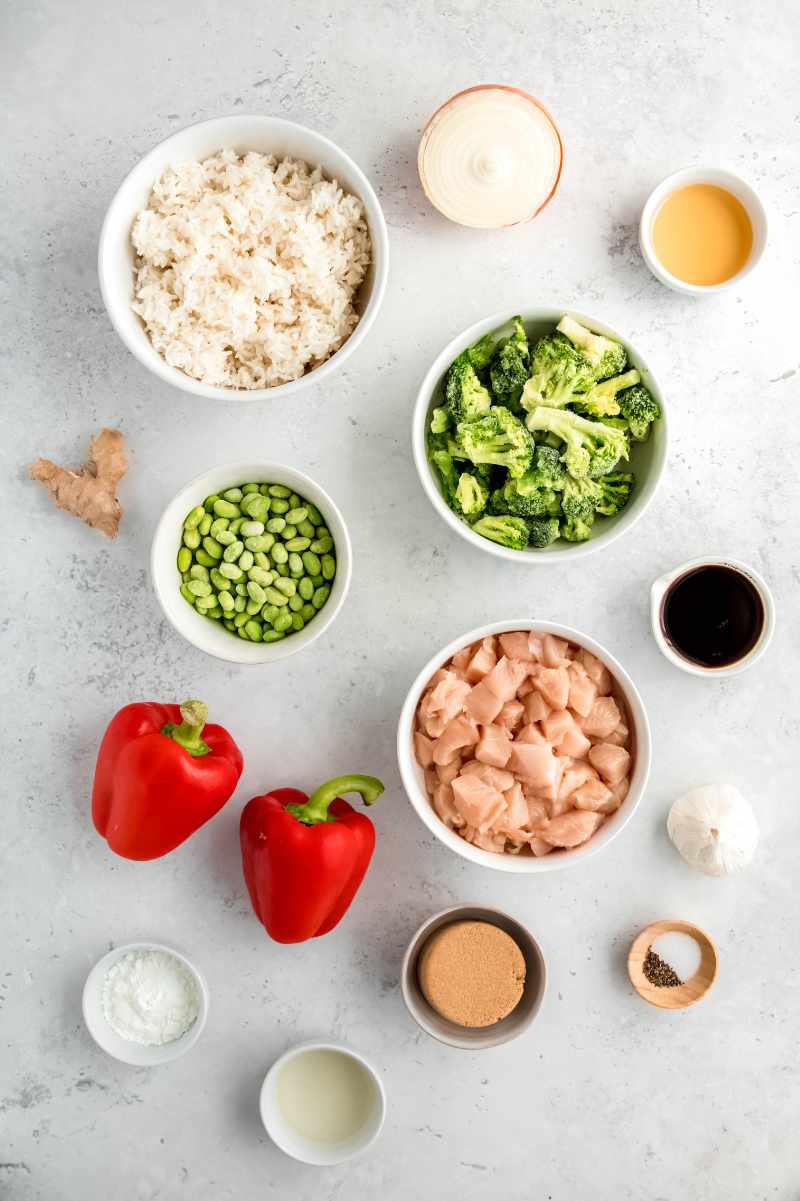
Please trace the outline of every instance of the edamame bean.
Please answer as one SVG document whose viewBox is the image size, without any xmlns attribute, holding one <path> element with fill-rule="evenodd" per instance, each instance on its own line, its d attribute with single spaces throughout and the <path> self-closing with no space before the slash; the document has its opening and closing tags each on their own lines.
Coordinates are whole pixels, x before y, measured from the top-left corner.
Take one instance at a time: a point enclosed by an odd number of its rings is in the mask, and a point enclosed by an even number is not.
<svg viewBox="0 0 800 1201">
<path fill-rule="evenodd" d="M 250 619 L 244 627 L 249 639 L 256 642 L 261 641 L 262 635 L 262 628 L 261 623 L 254 619 Z"/>
<path fill-rule="evenodd" d="M 235 632 L 235 626 L 233 620 L 224 619 L 223 623 L 226 629 L 230 631 Z"/>
<path fill-rule="evenodd" d="M 309 541 L 314 539 L 315 535 L 315 528 L 311 521 L 307 519 L 298 523 L 297 528 L 300 535 L 309 539 Z"/>
<path fill-rule="evenodd" d="M 304 568 L 302 560 L 299 554 L 290 552 L 287 565 L 291 576 L 298 577 L 302 576 L 304 572 Z"/>
<path fill-rule="evenodd" d="M 326 602 L 330 594 L 330 588 L 326 586 L 321 586 L 316 589 L 312 598 L 312 604 L 317 611 L 322 608 Z"/>
<path fill-rule="evenodd" d="M 262 586 L 268 586 L 273 583 L 274 578 L 273 573 L 257 566 L 253 566 L 248 573 L 249 579 Z"/>
<path fill-rule="evenodd" d="M 284 530 L 286 523 L 282 517 L 278 516 L 269 519 L 266 523 L 266 531 L 272 534 L 279 534 Z"/>
<path fill-rule="evenodd" d="M 323 523 L 323 519 L 321 514 L 317 508 L 311 503 L 306 501 L 305 504 L 308 514 L 308 519 L 316 526 Z"/>
<path fill-rule="evenodd" d="M 237 505 L 223 499 L 218 499 L 214 505 L 214 512 L 216 516 L 231 519 L 241 515 L 241 511 Z"/>
<path fill-rule="evenodd" d="M 217 620 L 221 618 L 223 613 L 221 606 L 217 603 L 212 608 L 205 611 L 205 616 Z"/>
<path fill-rule="evenodd" d="M 295 631 L 298 631 L 304 628 L 305 622 L 300 612 L 296 612 L 292 614 L 292 626 Z"/>
<path fill-rule="evenodd" d="M 228 591 L 223 591 L 218 594 L 218 601 L 222 609 L 226 612 L 234 611 L 235 604 L 233 596 Z"/>
<path fill-rule="evenodd" d="M 292 627 L 292 616 L 288 611 L 279 615 L 275 620 L 273 627 L 277 632 L 284 632 Z"/>
<path fill-rule="evenodd" d="M 203 547 L 208 555 L 213 559 L 218 560 L 223 558 L 223 548 L 214 538 L 207 536 L 203 538 Z"/>
<path fill-rule="evenodd" d="M 288 524 L 296 526 L 302 521 L 306 519 L 308 512 L 307 508 L 300 506 L 302 507 L 293 508 L 288 511 L 286 515 L 286 520 Z"/>
<path fill-rule="evenodd" d="M 311 581 L 315 589 L 323 585 L 324 579 L 321 572 L 311 577 Z"/>
<path fill-rule="evenodd" d="M 314 591 L 314 587 L 311 581 L 308 577 L 303 577 L 298 584 L 298 592 L 302 599 L 306 601 L 310 601 Z"/>
<path fill-rule="evenodd" d="M 288 603 L 288 597 L 275 587 L 269 585 L 264 591 L 265 600 L 269 601 L 270 604 L 280 607 L 285 607 Z"/>
<path fill-rule="evenodd" d="M 322 554 L 329 552 L 334 546 L 334 540 L 328 535 L 322 537 L 318 537 L 316 540 L 312 541 L 310 549 L 315 553 Z"/>
<path fill-rule="evenodd" d="M 197 596 L 195 602 L 195 606 L 199 611 L 204 612 L 211 608 L 215 605 L 216 601 L 214 596 L 211 595 L 207 596 Z"/>
<path fill-rule="evenodd" d="M 266 593 L 259 583 L 251 579 L 247 585 L 248 594 L 252 600 L 258 602 L 260 608 L 267 600 Z"/>
<path fill-rule="evenodd" d="M 289 596 L 288 607 L 293 612 L 299 612 L 303 606 L 303 599 L 298 595 Z"/>
<path fill-rule="evenodd" d="M 241 554 L 238 561 L 240 566 L 244 571 L 248 571 L 253 565 L 254 560 L 252 551 L 244 550 Z"/>
<path fill-rule="evenodd" d="M 212 537 L 216 538 L 219 531 L 226 530 L 229 528 L 229 521 L 224 518 L 216 518 L 212 523 L 209 532 Z"/>
<path fill-rule="evenodd" d="M 225 548 L 223 556 L 224 561 L 230 563 L 236 562 L 241 555 L 244 549 L 244 543 L 237 539 Z"/>
<path fill-rule="evenodd" d="M 288 577 L 290 574 L 288 564 L 288 562 L 284 563 L 278 563 L 273 566 L 277 574 L 283 577 Z"/>
<path fill-rule="evenodd" d="M 258 551 L 254 553 L 254 564 L 266 570 L 270 570 L 270 561 L 265 553 Z"/>
<path fill-rule="evenodd" d="M 245 613 L 247 601 L 246 596 L 242 595 L 236 595 L 234 602 L 234 609 L 237 614 Z"/>
<path fill-rule="evenodd" d="M 231 520 L 228 527 L 230 532 L 236 536 L 240 534 L 241 527 L 244 523 L 245 519 L 244 517 L 239 517 Z"/>
<path fill-rule="evenodd" d="M 239 637 L 244 640 L 248 640 L 248 637 L 244 627 L 239 627 L 236 632 Z"/>
<path fill-rule="evenodd" d="M 245 543 L 245 547 L 252 552 L 265 552 L 270 550 L 277 540 L 271 532 L 246 538 Z"/>
<path fill-rule="evenodd" d="M 210 532 L 213 520 L 211 515 L 206 513 L 200 521 L 197 528 L 202 537 L 206 535 Z"/>
<path fill-rule="evenodd" d="M 263 620 L 272 624 L 281 611 L 279 607 L 271 604 L 269 602 L 263 606 L 261 614 Z"/>
<path fill-rule="evenodd" d="M 259 494 L 259 485 L 254 483 L 248 483 L 243 485 L 241 490 L 244 495 L 251 494 Z"/>
<path fill-rule="evenodd" d="M 300 536 L 294 536 L 286 541 L 286 549 L 294 553 L 305 551 L 310 547 L 310 541 L 308 538 Z"/>
<path fill-rule="evenodd" d="M 285 596 L 290 597 L 295 595 L 297 587 L 295 581 L 289 578 L 280 578 L 275 581 L 275 588 L 282 592 Z"/>
<path fill-rule="evenodd" d="M 264 631 L 262 638 L 262 642 L 275 642 L 284 638 L 285 636 L 284 631 L 277 631 L 274 629 Z"/>
<path fill-rule="evenodd" d="M 230 502 L 238 502 L 242 500 L 243 492 L 241 488 L 237 487 L 233 487 L 224 491 L 222 495 L 224 499 Z"/>
<path fill-rule="evenodd" d="M 237 629 L 241 628 L 249 620 L 249 616 L 244 609 L 236 612 L 236 616 L 234 618 L 234 624 Z"/>
<path fill-rule="evenodd" d="M 200 564 L 209 568 L 216 565 L 216 560 L 207 553 L 203 547 L 199 547 L 195 552 L 195 560 Z"/>
<path fill-rule="evenodd" d="M 300 612 L 306 622 L 310 621 L 315 615 L 316 611 L 311 603 L 305 603 L 299 612 Z"/>
<path fill-rule="evenodd" d="M 205 514 L 205 510 L 202 505 L 198 505 L 188 514 L 184 522 L 183 529 L 193 529 L 197 527 Z"/>
<path fill-rule="evenodd" d="M 287 511 L 288 513 L 290 507 L 288 501 L 281 499 L 273 499 L 271 505 L 271 512 L 276 515 L 283 516 Z"/>
<path fill-rule="evenodd" d="M 259 613 L 262 606 L 256 601 L 249 599 L 246 604 L 245 611 L 247 615 L 252 617 Z"/>
<path fill-rule="evenodd" d="M 290 497 L 292 494 L 291 488 L 277 484 L 268 485 L 268 492 L 271 497 L 286 498 Z"/>
<path fill-rule="evenodd" d="M 216 540 L 225 547 L 228 547 L 236 543 L 237 540 L 235 535 L 228 530 L 220 530 L 215 535 Z"/>
<path fill-rule="evenodd" d="M 188 590 L 197 598 L 206 598 L 212 595 L 212 588 L 210 583 L 206 580 L 191 578 L 187 585 Z"/>
<path fill-rule="evenodd" d="M 194 605 L 196 599 L 193 594 L 188 588 L 186 584 L 181 584 L 180 591 L 183 597 L 192 605 Z"/>
<path fill-rule="evenodd" d="M 210 572 L 210 580 L 217 592 L 228 591 L 232 591 L 234 586 L 232 581 L 225 576 L 216 568 L 212 568 Z"/>
<path fill-rule="evenodd" d="M 192 557 L 191 552 L 188 547 L 182 546 L 178 552 L 177 559 L 177 565 L 178 571 L 182 574 L 189 570 L 192 563 Z"/>
<path fill-rule="evenodd" d="M 264 522 L 270 510 L 271 504 L 270 499 L 257 494 L 244 497 L 240 507 L 249 519 Z"/>
<path fill-rule="evenodd" d="M 322 558 L 322 572 L 323 576 L 326 581 L 331 581 L 334 579 L 336 572 L 336 562 L 332 555 L 326 554 Z"/>
<path fill-rule="evenodd" d="M 243 597 L 247 600 L 246 582 L 240 581 L 234 584 L 235 590 L 237 595 Z"/>
<path fill-rule="evenodd" d="M 286 541 L 293 539 L 297 533 L 297 528 L 287 523 L 281 533 L 282 538 Z"/>
<path fill-rule="evenodd" d="M 282 543 L 276 543 L 270 553 L 273 562 L 277 564 L 285 564 L 288 560 L 289 553 Z"/>
<path fill-rule="evenodd" d="M 321 560 L 313 551 L 307 550 L 302 555 L 302 561 L 306 571 L 311 576 L 318 575 L 321 571 Z"/>
<path fill-rule="evenodd" d="M 217 494 L 212 494 L 203 501 L 203 507 L 207 513 L 213 513 L 214 505 L 219 498 Z"/>
<path fill-rule="evenodd" d="M 264 523 L 260 521 L 249 520 L 243 522 L 240 527 L 240 531 L 243 538 L 247 538 L 264 534 Z"/>
<path fill-rule="evenodd" d="M 193 528 L 184 531 L 183 536 L 183 542 L 185 546 L 191 550 L 194 550 L 200 546 L 201 536 L 198 529 Z"/>
<path fill-rule="evenodd" d="M 189 578 L 192 579 L 209 581 L 209 570 L 201 564 L 193 564 L 189 570 Z"/>
<path fill-rule="evenodd" d="M 219 570 L 222 576 L 230 580 L 237 581 L 241 579 L 244 573 L 242 568 L 238 564 L 230 562 L 224 561 L 219 565 Z"/>
</svg>

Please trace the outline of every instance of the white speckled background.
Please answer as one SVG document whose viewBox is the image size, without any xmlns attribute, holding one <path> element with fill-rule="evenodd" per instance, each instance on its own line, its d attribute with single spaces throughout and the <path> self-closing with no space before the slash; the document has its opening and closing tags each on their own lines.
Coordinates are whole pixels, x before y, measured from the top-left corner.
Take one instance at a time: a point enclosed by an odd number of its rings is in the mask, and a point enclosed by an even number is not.
<svg viewBox="0 0 800 1201">
<path fill-rule="evenodd" d="M 800 193 L 797 87 L 800 11 L 778 0 L 591 3 L 451 0 L 437 15 L 429 4 L 147 0 L 134 4 L 30 2 L 6 8 L 0 54 L 5 93 L 2 248 L 3 728 L 0 1196 L 6 1201 L 97 1201 L 311 1199 L 629 1201 L 794 1200 L 799 1183 L 798 940 L 797 503 L 797 408 Z M 131 164 L 167 133 L 218 113 L 271 112 L 315 126 L 348 149 L 375 182 L 391 229 L 393 264 L 386 304 L 369 340 L 331 384 L 274 408 L 198 403 L 149 377 L 122 348 L 103 312 L 94 271 L 97 236 L 106 204 Z M 491 310 L 559 301 L 605 318 L 645 350 L 669 400 L 674 444 L 661 494 L 633 534 L 572 570 L 515 568 L 473 551 L 436 520 L 415 478 L 407 431 L 416 387 L 433 355 L 459 330 Z M 393 751 L 396 717 L 410 680 L 438 645 L 481 621 L 519 612 L 582 626 L 622 659 L 642 689 L 656 737 L 652 781 L 636 820 L 605 853 L 582 868 L 531 880 L 507 878 L 459 862 L 428 836 L 401 792 Z M 337 497 L 352 531 L 356 560 L 351 600 L 327 637 L 311 651 L 268 670 L 233 669 L 192 650 L 161 619 L 145 572 L 150 536 L 166 499 L 204 466 L 258 449 L 307 470 Z M 97 740 L 115 709 L 131 699 L 201 694 L 240 740 L 248 761 L 240 789 L 220 817 L 169 858 L 141 865 L 114 858 L 91 828 L 88 799 Z M 272 945 L 248 910 L 235 834 L 242 802 L 272 784 L 308 785 L 349 768 L 382 774 L 388 790 L 373 812 L 380 839 L 372 869 L 349 918 L 331 938 L 293 948 Z M 487 79 L 521 84 L 553 108 L 566 142 L 566 167 L 557 199 L 534 224 L 512 233 L 476 233 L 447 224 L 424 202 L 415 177 L 414 150 L 425 117 L 454 90 Z M 494 902 L 528 922 L 544 946 L 552 983 L 539 1020 L 521 1042 L 482 1055 L 451 1051 L 422 1036 L 404 1013 L 397 970 L 406 941 L 424 915 L 458 900 Z M 761 188 L 772 219 L 768 259 L 741 289 L 700 304 L 667 292 L 648 275 L 636 248 L 636 219 L 647 192 L 668 170 L 701 159 L 732 166 Z M 350 1041 L 380 1064 L 391 1104 L 384 1136 L 369 1156 L 345 1168 L 307 1169 L 275 1151 L 258 1122 L 257 1093 L 266 1066 L 294 1040 L 328 1034 Z M 155 1071 L 129 1069 L 103 1056 L 82 1027 L 79 992 L 90 966 L 111 944 L 149 935 L 182 946 L 206 972 L 213 996 L 208 1029 L 190 1057 Z M 750 560 L 774 586 L 780 625 L 770 656 L 746 677 L 708 684 L 671 669 L 650 640 L 646 603 L 650 580 L 678 560 L 717 549 Z M 743 877 L 721 882 L 690 874 L 666 841 L 663 818 L 674 795 L 709 779 L 737 782 L 755 804 L 764 835 L 757 860 Z M 715 992 L 695 1010 L 671 1015 L 649 1009 L 629 989 L 623 962 L 636 929 L 662 915 L 695 919 L 716 939 L 722 962 Z M 55 510 L 24 472 L 38 453 L 76 463 L 99 425 L 120 424 L 132 451 L 121 537 L 114 545 Z"/>
</svg>

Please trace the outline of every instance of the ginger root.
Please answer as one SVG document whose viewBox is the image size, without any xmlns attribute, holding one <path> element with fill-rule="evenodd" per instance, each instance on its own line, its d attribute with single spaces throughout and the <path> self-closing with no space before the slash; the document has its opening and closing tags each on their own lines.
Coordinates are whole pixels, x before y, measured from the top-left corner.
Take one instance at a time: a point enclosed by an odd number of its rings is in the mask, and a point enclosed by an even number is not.
<svg viewBox="0 0 800 1201">
<path fill-rule="evenodd" d="M 119 430 L 105 428 L 91 439 L 88 461 L 77 471 L 66 469 L 48 460 L 39 458 L 29 468 L 30 478 L 40 482 L 47 488 L 58 507 L 74 515 L 110 538 L 116 538 L 122 510 L 116 495 L 117 486 L 128 467 L 123 435 Z"/>
</svg>

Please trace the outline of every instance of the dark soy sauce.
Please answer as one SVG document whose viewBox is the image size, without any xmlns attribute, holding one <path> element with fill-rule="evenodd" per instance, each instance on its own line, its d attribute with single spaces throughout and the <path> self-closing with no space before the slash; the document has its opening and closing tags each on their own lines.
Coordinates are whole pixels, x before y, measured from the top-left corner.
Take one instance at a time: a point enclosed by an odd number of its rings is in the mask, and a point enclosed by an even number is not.
<svg viewBox="0 0 800 1201">
<path fill-rule="evenodd" d="M 739 661 L 755 646 L 762 632 L 765 618 L 763 602 L 758 591 L 747 577 L 735 569 L 720 564 L 700 567 L 677 579 L 669 589 L 662 605 L 662 623 L 665 634 L 676 650 L 686 658 L 706 667 L 724 667 Z"/>
</svg>

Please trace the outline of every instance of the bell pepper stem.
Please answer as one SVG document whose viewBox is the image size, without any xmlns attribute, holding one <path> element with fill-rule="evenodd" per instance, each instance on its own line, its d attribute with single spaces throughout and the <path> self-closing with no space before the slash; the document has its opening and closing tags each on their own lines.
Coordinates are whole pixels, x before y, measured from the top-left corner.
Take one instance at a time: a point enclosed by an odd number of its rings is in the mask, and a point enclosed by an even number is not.
<svg viewBox="0 0 800 1201">
<path fill-rule="evenodd" d="M 329 814 L 328 810 L 331 803 L 335 798 L 343 794 L 354 793 L 360 794 L 365 805 L 370 805 L 384 792 L 384 785 L 375 777 L 355 774 L 339 776 L 320 785 L 303 804 L 289 803 L 285 809 L 301 822 L 307 825 L 336 821 L 335 817 Z"/>
<path fill-rule="evenodd" d="M 197 700 L 189 700 L 180 705 L 180 712 L 183 720 L 180 724 L 168 723 L 162 728 L 161 733 L 172 739 L 181 746 L 193 757 L 201 757 L 210 753 L 210 748 L 201 736 L 208 716 L 208 707 L 204 702 Z"/>
</svg>

